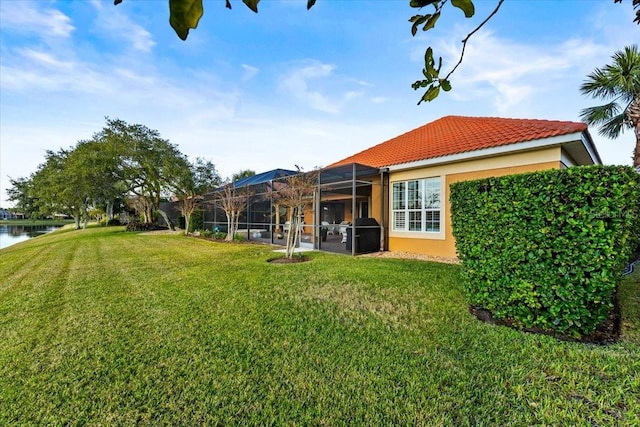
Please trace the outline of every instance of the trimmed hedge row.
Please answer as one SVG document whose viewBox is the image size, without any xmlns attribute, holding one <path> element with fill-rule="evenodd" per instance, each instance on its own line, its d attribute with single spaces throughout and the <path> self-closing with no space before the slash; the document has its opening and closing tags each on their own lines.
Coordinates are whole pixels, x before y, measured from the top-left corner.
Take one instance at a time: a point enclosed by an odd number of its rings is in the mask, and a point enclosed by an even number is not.
<svg viewBox="0 0 640 427">
<path fill-rule="evenodd" d="M 511 321 L 516 327 L 539 328 L 577 337 L 590 334 L 606 319 L 613 305 L 613 299 L 625 265 L 640 242 L 640 176 L 632 168 L 616 166 L 587 166 L 454 183 L 451 187 L 452 224 L 458 252 L 463 266 L 463 280 L 469 304 L 490 310 L 496 318 Z"/>
</svg>

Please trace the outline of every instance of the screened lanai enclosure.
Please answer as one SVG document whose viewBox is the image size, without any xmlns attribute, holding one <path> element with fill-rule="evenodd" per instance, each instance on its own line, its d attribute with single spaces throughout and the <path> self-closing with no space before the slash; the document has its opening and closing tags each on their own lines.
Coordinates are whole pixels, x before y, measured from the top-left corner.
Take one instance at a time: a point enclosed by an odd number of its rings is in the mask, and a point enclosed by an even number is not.
<svg viewBox="0 0 640 427">
<path fill-rule="evenodd" d="M 306 197 L 304 209 L 302 213 L 297 247 L 322 250 L 338 253 L 351 254 L 373 252 L 385 249 L 386 244 L 384 224 L 387 216 L 386 203 L 388 183 L 385 171 L 360 164 L 351 164 L 322 169 L 313 176 L 317 182 Z M 279 203 L 278 192 L 291 183 L 291 177 L 299 172 L 289 170 L 278 169 L 237 180 L 232 184 L 237 194 L 246 199 L 238 223 L 237 234 L 248 240 L 284 246 L 293 221 L 291 209 Z M 204 211 L 203 224 L 205 229 L 216 231 L 227 232 L 227 217 L 222 204 L 222 188 L 204 196 Z"/>
</svg>

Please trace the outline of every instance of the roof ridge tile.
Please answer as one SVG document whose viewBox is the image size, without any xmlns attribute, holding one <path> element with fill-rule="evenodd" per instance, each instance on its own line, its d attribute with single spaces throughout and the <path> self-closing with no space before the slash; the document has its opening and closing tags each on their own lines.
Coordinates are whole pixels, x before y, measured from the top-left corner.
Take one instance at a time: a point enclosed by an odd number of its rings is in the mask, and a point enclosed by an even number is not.
<svg viewBox="0 0 640 427">
<path fill-rule="evenodd" d="M 376 167 L 388 166 L 490 148 L 586 131 L 587 127 L 585 123 L 566 121 L 538 119 L 533 119 L 447 115 L 356 153 L 330 165 L 330 167 L 350 163 L 359 163 Z"/>
</svg>

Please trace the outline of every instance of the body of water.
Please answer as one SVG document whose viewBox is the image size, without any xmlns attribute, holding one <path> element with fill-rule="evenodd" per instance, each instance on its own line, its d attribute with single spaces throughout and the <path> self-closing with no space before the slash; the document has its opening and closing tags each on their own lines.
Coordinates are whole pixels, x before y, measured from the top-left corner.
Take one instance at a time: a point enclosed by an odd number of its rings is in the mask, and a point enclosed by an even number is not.
<svg viewBox="0 0 640 427">
<path fill-rule="evenodd" d="M 31 226 L 26 225 L 0 225 L 0 249 L 4 248 L 9 246 L 43 234 L 51 232 L 61 227 L 58 226 L 38 225 Z"/>
</svg>

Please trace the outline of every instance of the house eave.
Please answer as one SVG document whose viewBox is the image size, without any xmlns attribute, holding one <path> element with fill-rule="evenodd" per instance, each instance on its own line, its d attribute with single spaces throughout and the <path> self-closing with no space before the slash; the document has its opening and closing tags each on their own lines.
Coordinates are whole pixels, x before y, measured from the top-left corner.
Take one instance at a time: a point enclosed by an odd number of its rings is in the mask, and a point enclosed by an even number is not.
<svg viewBox="0 0 640 427">
<path fill-rule="evenodd" d="M 581 146 L 580 150 L 585 152 L 584 160 L 580 164 L 585 164 L 589 163 L 585 156 L 588 156 L 592 164 L 602 164 L 601 159 L 588 133 L 586 132 L 576 132 L 570 134 L 562 135 L 546 138 L 514 143 L 501 146 L 488 148 L 432 158 L 411 162 L 387 166 L 390 172 L 394 172 L 411 169 L 436 166 L 441 165 L 485 158 L 520 152 L 529 151 L 560 146 L 564 146 L 571 143 L 577 143 Z"/>
</svg>

